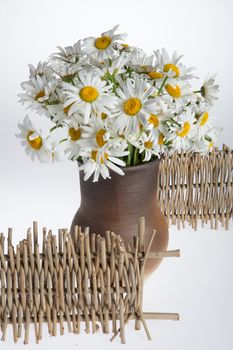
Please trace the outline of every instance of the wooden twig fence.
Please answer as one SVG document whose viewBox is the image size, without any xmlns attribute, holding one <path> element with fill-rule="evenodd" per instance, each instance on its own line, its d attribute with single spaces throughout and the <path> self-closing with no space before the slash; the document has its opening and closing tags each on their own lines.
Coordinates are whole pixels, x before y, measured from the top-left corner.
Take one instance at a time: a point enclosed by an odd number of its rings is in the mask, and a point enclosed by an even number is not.
<svg viewBox="0 0 233 350">
<path fill-rule="evenodd" d="M 168 224 L 177 224 L 178 228 L 185 227 L 185 222 L 188 222 L 195 230 L 199 219 L 203 225 L 209 222 L 211 228 L 218 229 L 220 223 L 225 229 L 229 229 L 229 223 L 232 218 L 233 198 L 233 151 L 224 145 L 222 150 L 215 149 L 205 157 L 194 153 L 175 153 L 171 156 L 166 156 L 161 160 L 160 167 L 160 173 L 158 181 L 158 201 L 161 209 L 167 218 Z"/>
<path fill-rule="evenodd" d="M 12 325 L 14 343 L 23 336 L 25 345 L 29 342 L 30 324 L 34 325 L 35 339 L 37 343 L 42 339 L 42 324 L 46 322 L 49 333 L 54 336 L 60 331 L 61 336 L 64 332 L 66 323 L 68 331 L 79 335 L 82 321 L 84 323 L 86 333 L 96 332 L 100 327 L 104 333 L 113 332 L 112 340 L 119 334 L 122 343 L 125 343 L 125 325 L 131 319 L 135 319 L 135 329 L 140 329 L 142 323 L 148 339 L 152 339 L 145 319 L 164 319 L 179 320 L 179 315 L 175 313 L 146 313 L 142 311 L 143 295 L 143 284 L 144 268 L 147 257 L 155 258 L 179 256 L 179 250 L 154 253 L 149 253 L 150 247 L 156 231 L 153 232 L 148 247 L 144 250 L 145 219 L 141 217 L 139 225 L 139 233 L 134 238 L 134 246 L 125 247 L 121 237 L 108 230 L 104 237 L 94 233 L 90 234 L 87 227 L 82 233 L 81 228 L 76 226 L 73 240 L 67 230 L 60 229 L 57 236 L 44 228 L 42 234 L 42 243 L 40 248 L 37 223 L 33 222 L 33 231 L 28 229 L 26 238 L 15 247 L 12 242 L 12 229 L 9 229 L 7 238 L 1 233 L 0 238 L 0 328 L 2 333 L 1 340 L 6 340 L 8 324 Z"/>
</svg>

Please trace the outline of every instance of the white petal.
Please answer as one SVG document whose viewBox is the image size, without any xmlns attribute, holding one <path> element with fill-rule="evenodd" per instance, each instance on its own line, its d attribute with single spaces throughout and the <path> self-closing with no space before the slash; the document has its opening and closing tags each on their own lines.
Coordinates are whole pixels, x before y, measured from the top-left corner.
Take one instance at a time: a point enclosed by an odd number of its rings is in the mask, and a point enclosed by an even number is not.
<svg viewBox="0 0 233 350">
<path fill-rule="evenodd" d="M 85 107 L 84 116 L 84 123 L 87 124 L 89 120 L 91 111 L 91 103 L 86 103 Z"/>
<path fill-rule="evenodd" d="M 108 159 L 112 162 L 121 166 L 125 166 L 126 165 L 124 161 L 118 158 L 111 156 L 110 155 Z"/>
<path fill-rule="evenodd" d="M 107 160 L 106 165 L 115 172 L 118 173 L 118 174 L 123 176 L 124 174 L 123 170 L 118 167 L 109 161 L 108 162 Z"/>
</svg>

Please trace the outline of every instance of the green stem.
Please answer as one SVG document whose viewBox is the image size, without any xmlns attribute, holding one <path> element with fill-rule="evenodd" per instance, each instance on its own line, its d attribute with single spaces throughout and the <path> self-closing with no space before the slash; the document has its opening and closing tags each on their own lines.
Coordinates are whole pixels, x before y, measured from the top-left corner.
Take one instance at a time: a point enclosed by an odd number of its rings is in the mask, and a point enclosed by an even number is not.
<svg viewBox="0 0 233 350">
<path fill-rule="evenodd" d="M 182 126 L 172 118 L 169 119 L 175 124 L 179 126 Z"/>
<path fill-rule="evenodd" d="M 126 166 L 130 166 L 131 164 L 133 152 L 134 146 L 130 143 L 128 143 L 128 148 L 129 152 L 126 164 L 128 165 Z"/>
<path fill-rule="evenodd" d="M 158 91 L 158 94 L 159 96 L 168 78 L 166 75 L 165 79 L 164 79 L 162 84 Z"/>
<path fill-rule="evenodd" d="M 134 151 L 133 164 L 134 166 L 137 165 L 138 161 L 138 156 L 139 150 L 135 147 L 134 146 Z"/>
<path fill-rule="evenodd" d="M 56 125 L 50 129 L 50 133 L 57 129 L 59 127 Z"/>
<path fill-rule="evenodd" d="M 59 143 L 62 143 L 68 140 L 69 139 L 65 138 L 61 140 L 60 139 Z"/>
<path fill-rule="evenodd" d="M 57 125 L 57 124 L 53 127 L 50 129 L 50 133 L 59 128 L 63 128 L 65 126 L 63 124 L 67 125 L 68 126 L 70 125 L 65 121 L 62 122 L 64 123 L 62 124 Z"/>
<path fill-rule="evenodd" d="M 107 79 L 107 80 L 111 80 L 110 81 L 113 85 L 113 92 L 116 93 L 116 90 L 119 85 L 115 78 L 115 73 L 112 74 L 112 75 L 109 73 L 108 72 Z"/>
<path fill-rule="evenodd" d="M 195 90 L 197 91 L 192 91 L 195 93 L 201 93 L 201 90 Z"/>
<path fill-rule="evenodd" d="M 209 142 L 213 141 L 212 140 L 212 138 L 211 138 L 207 135 L 206 134 L 204 138 Z"/>
</svg>

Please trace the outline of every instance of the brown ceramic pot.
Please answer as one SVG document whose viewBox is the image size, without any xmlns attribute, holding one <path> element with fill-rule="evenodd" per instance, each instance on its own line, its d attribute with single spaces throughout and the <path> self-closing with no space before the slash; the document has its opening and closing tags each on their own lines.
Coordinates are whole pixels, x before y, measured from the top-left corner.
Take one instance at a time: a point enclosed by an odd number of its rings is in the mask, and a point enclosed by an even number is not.
<svg viewBox="0 0 233 350">
<path fill-rule="evenodd" d="M 106 231 L 109 230 L 121 235 L 125 243 L 133 243 L 133 236 L 137 235 L 138 229 L 139 218 L 144 215 L 146 224 L 145 247 L 147 247 L 153 229 L 156 229 L 156 235 L 152 244 L 151 252 L 155 251 L 166 250 L 168 243 L 168 227 L 165 218 L 157 204 L 157 180 L 159 168 L 159 160 L 155 160 L 142 165 L 127 167 L 124 168 L 125 175 L 121 176 L 111 171 L 111 179 L 107 179 L 99 178 L 99 181 L 94 183 L 90 180 L 86 181 L 83 180 L 83 172 L 80 172 L 81 205 L 74 217 L 71 227 L 71 233 L 76 225 L 84 227 L 89 226 L 91 232 L 102 234 Z M 159 265 L 162 259 L 148 259 L 145 268 L 145 276 L 148 277 Z"/>
</svg>

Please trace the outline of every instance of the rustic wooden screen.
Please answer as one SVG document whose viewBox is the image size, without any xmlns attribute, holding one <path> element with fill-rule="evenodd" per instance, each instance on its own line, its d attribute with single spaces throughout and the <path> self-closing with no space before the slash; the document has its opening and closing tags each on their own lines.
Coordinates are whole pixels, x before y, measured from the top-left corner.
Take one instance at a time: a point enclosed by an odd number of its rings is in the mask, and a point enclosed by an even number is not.
<svg viewBox="0 0 233 350">
<path fill-rule="evenodd" d="M 169 224 L 177 224 L 178 228 L 185 227 L 185 222 L 187 222 L 196 230 L 199 218 L 202 224 L 210 223 L 211 228 L 218 229 L 220 223 L 225 229 L 229 229 L 229 222 L 232 217 L 233 199 L 233 191 L 232 187 L 233 179 L 232 175 L 233 163 L 233 151 L 224 145 L 221 151 L 216 149 L 204 157 L 198 154 L 192 153 L 175 153 L 171 156 L 166 156 L 161 160 L 160 167 L 160 175 L 158 181 L 158 201 L 162 211 L 165 215 Z"/>
<path fill-rule="evenodd" d="M 151 243 L 156 233 L 152 232 L 151 239 L 148 247 L 144 250 L 145 219 L 141 218 L 139 226 L 139 234 L 135 237 L 133 247 L 125 247 L 121 237 L 111 232 L 106 232 L 105 237 L 89 233 L 88 228 L 83 231 L 77 226 L 73 241 L 67 230 L 59 230 L 58 236 L 44 228 L 42 234 L 43 240 L 41 246 L 39 242 L 38 227 L 35 221 L 33 227 L 33 232 L 29 229 L 27 233 L 27 237 L 14 247 L 12 240 L 12 230 L 9 229 L 7 240 L 3 234 L 0 235 L 0 327 L 2 334 L 1 340 L 6 339 L 8 325 L 12 324 L 13 336 L 15 343 L 23 335 L 25 345 L 29 342 L 30 323 L 34 325 L 34 331 L 36 343 L 42 339 L 42 324 L 46 322 L 49 333 L 54 336 L 59 332 L 64 335 L 65 324 L 69 332 L 79 334 L 81 322 L 85 323 L 85 330 L 87 334 L 91 332 L 95 333 L 99 328 L 105 333 L 113 332 L 112 340 L 119 334 L 122 343 L 125 343 L 125 325 L 131 319 L 135 319 L 135 329 L 139 329 L 142 323 L 148 339 L 152 339 L 145 319 L 165 319 L 178 320 L 179 316 L 175 313 L 142 312 L 144 267 L 147 257 L 154 258 L 179 256 L 179 250 L 153 253 L 149 253 Z"/>
</svg>

